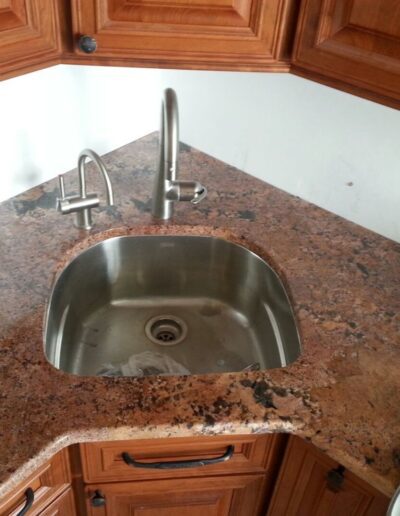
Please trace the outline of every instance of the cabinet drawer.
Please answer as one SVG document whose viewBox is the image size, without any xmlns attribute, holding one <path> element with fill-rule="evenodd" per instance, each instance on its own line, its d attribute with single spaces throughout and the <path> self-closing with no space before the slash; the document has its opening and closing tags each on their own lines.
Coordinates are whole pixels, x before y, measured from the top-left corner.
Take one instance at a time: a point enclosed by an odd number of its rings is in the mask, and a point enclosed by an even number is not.
<svg viewBox="0 0 400 516">
<path fill-rule="evenodd" d="M 72 489 L 70 487 L 65 491 L 40 514 L 40 516 L 75 516 L 76 514 L 74 498 Z"/>
<path fill-rule="evenodd" d="M 274 467 L 284 444 L 284 440 L 282 435 L 267 434 L 269 435 L 222 436 L 157 439 L 89 443 L 81 445 L 81 450 L 84 480 L 88 483 L 94 482 L 117 481 L 186 477 L 235 473 L 262 473 L 269 469 Z M 167 463 L 181 461 L 214 459 L 224 455 L 230 446 L 233 446 L 233 453 L 230 459 L 219 463 L 187 468 L 181 467 L 170 469 L 145 469 L 128 465 L 123 459 L 123 454 L 127 453 L 136 461 L 147 464 L 152 463 Z"/>
<path fill-rule="evenodd" d="M 67 450 L 63 450 L 52 459 L 41 467 L 25 481 L 16 488 L 14 492 L 4 499 L 0 500 L 0 516 L 15 516 L 22 508 L 26 502 L 26 491 L 29 487 L 33 492 L 33 504 L 28 512 L 29 516 L 35 516 L 39 514 L 52 502 L 61 494 L 66 490 L 70 483 L 71 478 Z"/>
</svg>

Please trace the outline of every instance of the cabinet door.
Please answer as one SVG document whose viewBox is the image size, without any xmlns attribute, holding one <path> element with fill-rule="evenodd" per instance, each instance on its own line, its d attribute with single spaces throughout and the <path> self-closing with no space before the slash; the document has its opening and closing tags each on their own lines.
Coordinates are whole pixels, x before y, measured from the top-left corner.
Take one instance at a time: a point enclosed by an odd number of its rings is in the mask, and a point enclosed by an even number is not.
<svg viewBox="0 0 400 516">
<path fill-rule="evenodd" d="M 267 516 L 337 516 L 341 515 L 362 516 L 386 516 L 389 500 L 369 485 L 346 470 L 330 458 L 299 438 L 291 437 L 286 451 L 284 460 Z"/>
<path fill-rule="evenodd" d="M 302 5 L 299 21 L 293 60 L 294 64 L 293 70 L 301 75 L 327 83 L 400 109 L 400 0 L 305 0 Z"/>
<path fill-rule="evenodd" d="M 60 55 L 60 40 L 57 13 L 57 2 L 45 0 L 0 0 L 0 79 L 46 66 L 58 62 Z"/>
<path fill-rule="evenodd" d="M 97 42 L 97 50 L 92 57 L 94 61 L 105 57 L 107 63 L 170 67 L 221 69 L 264 69 L 287 70 L 297 0 L 166 0 L 160 3 L 152 0 L 72 0 L 74 33 L 76 42 L 82 34 L 94 37 Z M 75 46 L 77 55 L 85 55 Z"/>
<path fill-rule="evenodd" d="M 136 482 L 126 483 L 92 485 L 86 488 L 88 515 L 93 516 L 232 516 L 257 516 L 263 514 L 263 497 L 266 478 L 262 475 L 239 475 L 234 476 Z M 93 507 L 90 502 L 96 491 L 104 497 L 105 502 L 104 506 Z"/>
<path fill-rule="evenodd" d="M 71 488 L 69 488 L 62 494 L 53 502 L 42 512 L 41 511 L 40 516 L 75 516 L 76 514 L 73 492 Z"/>
</svg>

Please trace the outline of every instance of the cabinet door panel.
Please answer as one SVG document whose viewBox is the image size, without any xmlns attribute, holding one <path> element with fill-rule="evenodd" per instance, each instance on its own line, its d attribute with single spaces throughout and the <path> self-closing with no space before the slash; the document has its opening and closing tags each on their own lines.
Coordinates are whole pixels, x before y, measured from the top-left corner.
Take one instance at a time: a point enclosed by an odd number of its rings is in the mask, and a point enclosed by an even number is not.
<svg viewBox="0 0 400 516">
<path fill-rule="evenodd" d="M 0 5 L 0 79 L 56 62 L 60 56 L 60 41 L 57 14 L 57 2 L 45 0 L 1 0 Z"/>
<path fill-rule="evenodd" d="M 98 48 L 93 58 L 129 59 L 141 64 L 213 68 L 267 68 L 272 66 L 278 69 L 288 69 L 288 47 L 296 3 L 292 0 L 188 0 L 166 0 L 161 3 L 153 0 L 76 0 L 73 3 L 73 22 L 76 39 L 84 33 L 96 38 Z M 76 49 L 77 55 L 83 55 Z"/>
<path fill-rule="evenodd" d="M 328 476 L 342 471 L 338 464 L 327 456 L 299 438 L 291 437 L 270 506 L 268 516 L 334 516 L 341 515 L 364 516 L 385 516 L 389 500 L 363 481 L 347 471 L 339 474 L 339 481 L 335 477 L 329 481 Z"/>
<path fill-rule="evenodd" d="M 34 500 L 33 505 L 28 514 L 34 516 L 42 512 L 44 508 L 59 497 L 68 487 L 71 480 L 71 476 L 67 450 L 63 450 L 55 456 L 47 463 L 42 466 L 24 482 L 8 497 L 0 501 L 0 516 L 14 516 L 21 510 L 25 503 L 25 491 L 30 487 L 34 493 Z"/>
<path fill-rule="evenodd" d="M 307 0 L 302 4 L 297 33 L 293 61 L 295 66 L 294 70 L 307 77 L 307 72 L 314 72 L 322 77 L 333 80 L 332 85 L 337 85 L 354 92 L 396 107 L 400 107 L 400 3 L 395 0 L 313 0 Z M 311 74 L 310 78 L 319 78 Z"/>
<path fill-rule="evenodd" d="M 40 516 L 75 516 L 76 514 L 74 498 L 72 489 L 69 488 L 62 494 L 42 512 L 41 511 Z"/>
<path fill-rule="evenodd" d="M 264 475 L 240 475 L 236 476 L 214 477 L 173 480 L 150 481 L 112 484 L 96 484 L 86 488 L 88 516 L 227 516 L 257 516 L 262 514 L 265 479 Z M 97 489 L 105 497 L 105 507 L 92 507 L 89 500 Z"/>
</svg>

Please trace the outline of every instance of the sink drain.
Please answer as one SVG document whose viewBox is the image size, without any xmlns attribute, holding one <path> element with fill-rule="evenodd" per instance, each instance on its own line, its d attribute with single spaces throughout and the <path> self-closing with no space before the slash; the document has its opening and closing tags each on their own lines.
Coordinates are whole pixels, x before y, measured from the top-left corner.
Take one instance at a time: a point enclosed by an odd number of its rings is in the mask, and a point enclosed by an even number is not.
<svg viewBox="0 0 400 516">
<path fill-rule="evenodd" d="M 154 343 L 161 345 L 168 346 L 177 344 L 183 341 L 187 334 L 187 325 L 183 320 L 175 316 L 167 315 L 162 315 L 151 318 L 145 325 L 145 332 L 147 337 Z"/>
</svg>

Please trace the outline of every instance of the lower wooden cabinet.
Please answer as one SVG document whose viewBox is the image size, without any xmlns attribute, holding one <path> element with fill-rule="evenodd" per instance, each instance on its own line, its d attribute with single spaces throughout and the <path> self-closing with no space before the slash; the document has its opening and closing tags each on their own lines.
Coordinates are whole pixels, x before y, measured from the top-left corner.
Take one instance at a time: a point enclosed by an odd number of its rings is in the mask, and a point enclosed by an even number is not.
<svg viewBox="0 0 400 516">
<path fill-rule="evenodd" d="M 66 490 L 44 510 L 40 514 L 40 516 L 75 516 L 76 514 L 74 495 L 71 487 Z"/>
<path fill-rule="evenodd" d="M 232 475 L 226 476 L 193 478 L 94 485 L 86 488 L 87 498 L 87 511 L 90 516 L 218 516 L 234 515 L 239 516 L 256 516 L 264 514 L 264 495 L 266 480 L 265 475 Z M 97 506 L 92 505 L 93 499 L 102 496 L 105 505 Z"/>
<path fill-rule="evenodd" d="M 157 480 L 183 477 L 185 478 L 205 476 L 257 473 L 271 473 L 275 475 L 279 467 L 285 446 L 287 437 L 281 434 L 276 434 L 250 435 L 173 438 L 102 442 L 89 443 L 80 445 L 80 454 L 82 462 L 83 478 L 85 483 L 99 483 L 144 480 Z M 123 453 L 127 453 L 137 461 L 149 465 L 153 463 L 164 463 L 167 467 L 170 462 L 215 460 L 215 463 L 196 467 L 184 468 L 180 467 L 172 469 L 133 467 L 125 463 L 123 459 Z M 223 457 L 231 447 L 233 452 L 228 460 L 218 461 L 218 457 Z"/>
<path fill-rule="evenodd" d="M 385 516 L 390 501 L 376 490 L 311 445 L 296 437 L 291 437 L 289 441 L 268 513 L 267 516 Z"/>
<path fill-rule="evenodd" d="M 68 495 L 71 501 L 72 490 L 69 488 L 71 480 L 68 452 L 66 449 L 56 455 L 49 461 L 42 466 L 24 482 L 9 496 L 6 499 L 0 500 L 0 516 L 16 516 L 27 503 L 26 491 L 30 488 L 33 500 L 30 509 L 28 509 L 27 516 L 33 516 L 45 514 L 46 516 L 59 514 L 62 515 L 75 516 L 74 504 L 70 505 L 73 509 L 68 512 L 56 512 L 60 498 L 69 490 Z"/>
<path fill-rule="evenodd" d="M 239 516 L 385 516 L 389 502 L 385 496 L 308 443 L 297 437 L 280 434 L 216 436 L 100 442 L 75 445 L 62 451 L 41 467 L 5 499 L 0 500 L 0 516 L 17 516 L 26 502 L 26 489 L 31 488 L 35 499 L 26 516 Z"/>
<path fill-rule="evenodd" d="M 80 446 L 87 514 L 95 516 L 135 516 L 214 516 L 263 516 L 270 498 L 287 438 L 283 435 L 271 435 L 222 436 L 91 443 Z M 200 462 L 206 465 L 171 467 L 178 463 L 187 465 L 187 461 Z M 130 465 L 123 459 L 127 453 L 137 464 Z M 158 464 L 164 467 L 152 467 Z"/>
</svg>

